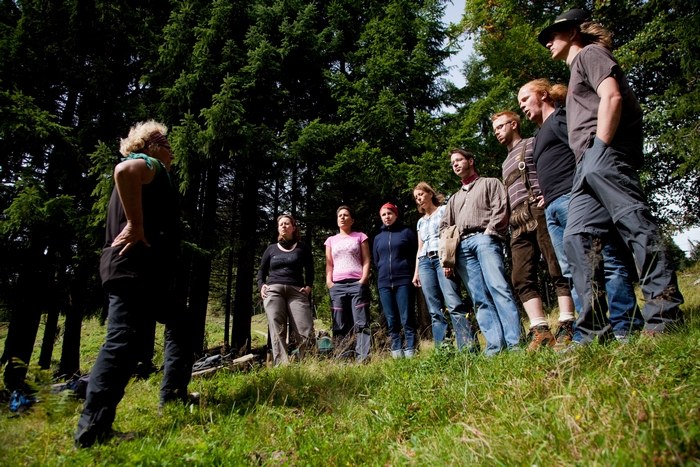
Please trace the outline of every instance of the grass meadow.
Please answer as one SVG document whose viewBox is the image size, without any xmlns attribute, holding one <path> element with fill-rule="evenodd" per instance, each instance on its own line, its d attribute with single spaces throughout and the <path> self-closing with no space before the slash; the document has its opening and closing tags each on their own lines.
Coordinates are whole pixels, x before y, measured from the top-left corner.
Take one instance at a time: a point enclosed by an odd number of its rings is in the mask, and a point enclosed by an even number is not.
<svg viewBox="0 0 700 467">
<path fill-rule="evenodd" d="M 679 273 L 688 327 L 678 333 L 654 338 L 639 336 L 627 344 L 592 345 L 562 356 L 551 351 L 508 353 L 489 358 L 435 350 L 425 340 L 416 359 L 394 361 L 385 353 L 376 353 L 366 366 L 315 357 L 280 369 L 257 365 L 243 371 L 226 369 L 193 379 L 189 389 L 202 393 L 201 406 L 170 406 L 159 416 L 157 408 L 160 373 L 145 380 L 132 380 L 117 412 L 115 429 L 136 434 L 133 440 L 112 441 L 89 449 L 74 449 L 72 438 L 82 404 L 68 393 L 50 393 L 50 374 L 32 367 L 29 377 L 41 387 L 38 403 L 25 413 L 12 414 L 5 403 L 0 409 L 0 465 L 370 465 L 374 466 L 511 465 L 700 465 L 700 265 Z M 82 368 L 88 372 L 106 331 L 94 319 L 84 322 Z M 212 346 L 222 334 L 219 319 L 210 319 L 207 340 Z M 265 324 L 260 315 L 255 317 L 253 333 L 262 345 Z M 0 326 L 0 344 L 4 343 L 7 325 Z"/>
</svg>

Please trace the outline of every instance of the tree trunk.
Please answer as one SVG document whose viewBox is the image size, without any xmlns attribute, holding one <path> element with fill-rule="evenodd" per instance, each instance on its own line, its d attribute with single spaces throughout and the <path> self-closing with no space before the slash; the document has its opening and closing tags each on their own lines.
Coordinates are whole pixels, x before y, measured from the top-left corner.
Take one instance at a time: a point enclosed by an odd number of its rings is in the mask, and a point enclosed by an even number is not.
<svg viewBox="0 0 700 467">
<path fill-rule="evenodd" d="M 56 373 L 59 377 L 67 379 L 80 372 L 80 355 L 81 329 L 83 317 L 82 308 L 83 303 L 78 300 L 74 301 L 75 299 L 73 295 L 66 311 L 66 317 L 64 325 L 64 331 L 60 362 Z"/>
<path fill-rule="evenodd" d="M 200 232 L 199 247 L 206 251 L 205 255 L 196 255 L 193 259 L 193 265 L 191 273 L 190 303 L 190 311 L 193 315 L 193 349 L 198 353 L 205 351 L 205 330 L 212 262 L 211 253 L 214 247 L 216 231 L 217 198 L 219 177 L 218 172 L 218 167 L 210 167 L 207 171 L 203 196 L 202 217 Z"/>
<path fill-rule="evenodd" d="M 257 174 L 251 174 L 246 178 L 243 188 L 243 197 L 240 207 L 240 219 L 245 220 L 239 224 L 240 237 L 236 286 L 236 294 L 234 302 L 232 348 L 235 351 L 249 352 L 251 347 L 251 322 L 253 303 L 253 296 L 251 292 L 254 286 L 255 264 L 255 252 L 258 245 L 258 239 L 256 233 L 256 224 L 253 220 L 257 218 L 258 197 L 257 188 Z"/>
<path fill-rule="evenodd" d="M 51 304 L 47 312 L 45 328 L 38 363 L 40 368 L 45 370 L 50 368 L 52 355 L 55 341 L 57 336 L 59 312 L 57 304 Z"/>
</svg>

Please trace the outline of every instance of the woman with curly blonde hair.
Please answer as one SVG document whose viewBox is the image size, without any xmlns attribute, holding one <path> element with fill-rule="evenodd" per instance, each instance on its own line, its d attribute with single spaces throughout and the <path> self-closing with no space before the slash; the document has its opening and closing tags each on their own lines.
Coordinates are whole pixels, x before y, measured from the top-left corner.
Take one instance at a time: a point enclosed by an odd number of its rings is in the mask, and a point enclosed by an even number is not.
<svg viewBox="0 0 700 467">
<path fill-rule="evenodd" d="M 136 153 L 145 151 L 151 151 L 157 148 L 159 144 L 167 143 L 166 137 L 168 129 L 165 125 L 154 120 L 150 120 L 136 124 L 131 127 L 128 136 L 120 140 L 120 152 L 125 158 L 131 153 Z"/>
<path fill-rule="evenodd" d="M 191 374 L 193 352 L 189 347 L 187 319 L 184 304 L 177 301 L 175 278 L 179 255 L 179 213 L 176 190 L 168 175 L 173 159 L 165 125 L 151 120 L 136 124 L 122 141 L 120 150 L 125 157 L 114 169 L 115 186 L 108 207 L 105 242 L 100 261 L 100 274 L 108 302 L 108 328 L 105 342 L 90 373 L 85 402 L 75 436 L 76 447 L 87 447 L 115 436 L 112 428 L 117 406 L 135 369 L 142 351 L 141 342 L 152 337 L 152 323 L 157 320 L 166 324 L 165 337 L 164 374 L 160 392 L 160 403 L 191 400 L 187 388 Z"/>
</svg>

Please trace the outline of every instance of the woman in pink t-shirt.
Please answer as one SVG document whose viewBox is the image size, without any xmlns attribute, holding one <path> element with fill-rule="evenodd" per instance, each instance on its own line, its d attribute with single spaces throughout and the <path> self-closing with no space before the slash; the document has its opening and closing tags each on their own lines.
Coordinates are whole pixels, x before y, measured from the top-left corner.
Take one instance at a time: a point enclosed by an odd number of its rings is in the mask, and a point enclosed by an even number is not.
<svg viewBox="0 0 700 467">
<path fill-rule="evenodd" d="M 369 317 L 370 290 L 368 285 L 370 268 L 370 255 L 367 235 L 361 232 L 352 232 L 354 221 L 351 209 L 343 204 L 336 211 L 338 225 L 340 232 L 326 240 L 326 283 L 329 289 L 331 300 L 334 344 L 337 355 L 345 357 L 352 355 L 348 347 L 356 335 L 355 356 L 359 363 L 368 359 L 371 340 Z"/>
</svg>

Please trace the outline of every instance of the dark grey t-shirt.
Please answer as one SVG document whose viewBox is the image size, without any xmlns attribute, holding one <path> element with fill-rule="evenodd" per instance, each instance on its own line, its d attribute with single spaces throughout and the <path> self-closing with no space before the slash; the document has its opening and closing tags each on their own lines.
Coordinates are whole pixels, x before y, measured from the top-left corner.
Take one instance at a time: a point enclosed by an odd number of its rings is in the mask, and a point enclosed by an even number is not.
<svg viewBox="0 0 700 467">
<path fill-rule="evenodd" d="M 612 75 L 617 81 L 622 97 L 622 113 L 618 128 L 610 145 L 628 154 L 641 157 L 642 151 L 642 112 L 638 102 L 618 64 L 609 50 L 599 45 L 592 44 L 583 48 L 574 58 L 571 64 L 571 73 L 566 101 L 569 144 L 578 162 L 585 151 L 590 145 L 596 133 L 598 110 L 600 99 L 596 91 L 601 82 Z"/>
</svg>

